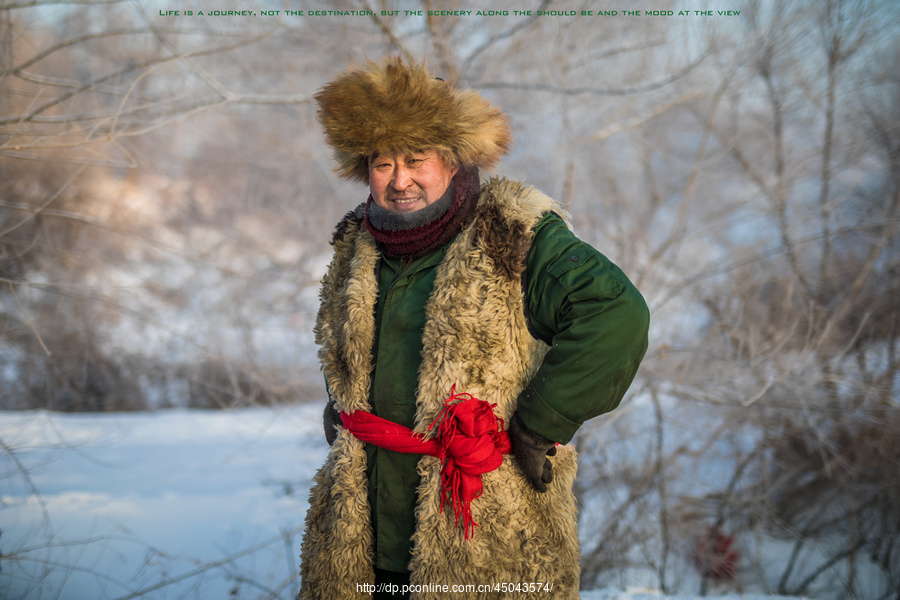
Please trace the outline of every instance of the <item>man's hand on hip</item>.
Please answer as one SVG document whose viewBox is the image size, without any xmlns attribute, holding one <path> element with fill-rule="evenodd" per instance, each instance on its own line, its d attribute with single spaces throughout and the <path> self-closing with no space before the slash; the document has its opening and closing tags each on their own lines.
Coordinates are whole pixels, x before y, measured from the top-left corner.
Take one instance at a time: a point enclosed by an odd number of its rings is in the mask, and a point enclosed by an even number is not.
<svg viewBox="0 0 900 600">
<path fill-rule="evenodd" d="M 547 491 L 547 484 L 551 483 L 553 478 L 552 465 L 547 456 L 554 456 L 556 452 L 556 446 L 554 442 L 529 429 L 524 423 L 518 413 L 514 413 L 511 419 L 508 432 L 515 461 L 522 473 L 536 491 L 543 493 Z"/>
</svg>

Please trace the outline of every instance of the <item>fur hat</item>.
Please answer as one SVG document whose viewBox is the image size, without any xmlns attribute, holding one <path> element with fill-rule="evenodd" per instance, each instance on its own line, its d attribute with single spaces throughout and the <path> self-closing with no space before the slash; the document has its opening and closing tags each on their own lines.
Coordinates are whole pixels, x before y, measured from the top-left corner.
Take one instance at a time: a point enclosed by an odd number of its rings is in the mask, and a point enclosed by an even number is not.
<svg viewBox="0 0 900 600">
<path fill-rule="evenodd" d="M 368 182 L 367 157 L 378 153 L 407 152 L 435 149 L 447 163 L 462 166 L 469 165 L 491 169 L 509 149 L 511 138 L 506 116 L 475 91 L 459 89 L 449 83 L 433 77 L 420 65 L 405 65 L 400 57 L 392 57 L 380 63 L 369 62 L 363 67 L 343 73 L 319 90 L 314 97 L 319 106 L 317 116 L 323 128 L 327 143 L 334 149 L 336 165 L 335 170 L 341 177 L 362 182 Z"/>
</svg>

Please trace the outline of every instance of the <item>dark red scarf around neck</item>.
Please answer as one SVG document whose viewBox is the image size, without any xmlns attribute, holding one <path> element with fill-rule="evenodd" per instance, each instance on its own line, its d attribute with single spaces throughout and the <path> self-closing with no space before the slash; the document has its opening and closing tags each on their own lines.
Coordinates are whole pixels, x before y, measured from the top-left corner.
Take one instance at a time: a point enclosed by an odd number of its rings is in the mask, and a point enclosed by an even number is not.
<svg viewBox="0 0 900 600">
<path fill-rule="evenodd" d="M 365 225 L 378 243 L 384 254 L 390 257 L 411 260 L 425 255 L 449 242 L 471 220 L 480 192 L 479 174 L 477 167 L 459 168 L 453 179 L 454 197 L 451 205 L 447 212 L 430 222 L 414 228 L 402 230 L 380 230 L 375 228 L 369 220 L 369 208 L 374 202 L 370 194 L 365 210 Z"/>
</svg>

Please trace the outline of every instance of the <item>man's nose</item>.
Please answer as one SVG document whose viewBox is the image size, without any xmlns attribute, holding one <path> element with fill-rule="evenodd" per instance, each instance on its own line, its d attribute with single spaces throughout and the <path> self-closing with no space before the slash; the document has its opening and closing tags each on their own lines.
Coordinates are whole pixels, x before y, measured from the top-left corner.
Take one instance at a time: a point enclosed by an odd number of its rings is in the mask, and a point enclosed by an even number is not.
<svg viewBox="0 0 900 600">
<path fill-rule="evenodd" d="M 404 164 L 398 164 L 395 169 L 392 185 L 397 190 L 403 190 L 409 187 L 412 183 L 409 169 Z"/>
</svg>

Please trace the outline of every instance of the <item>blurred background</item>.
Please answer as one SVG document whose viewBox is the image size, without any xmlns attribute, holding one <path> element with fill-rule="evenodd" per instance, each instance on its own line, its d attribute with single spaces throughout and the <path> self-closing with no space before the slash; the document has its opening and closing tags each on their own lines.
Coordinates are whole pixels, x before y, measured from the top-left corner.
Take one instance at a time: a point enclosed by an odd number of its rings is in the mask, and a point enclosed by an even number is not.
<svg viewBox="0 0 900 600">
<path fill-rule="evenodd" d="M 821 598 L 897 598 L 900 581 L 900 419 L 898 407 L 900 312 L 900 44 L 900 5 L 889 0 L 735 1 L 708 6 L 658 0 L 627 16 L 618 3 L 560 0 L 501 2 L 355 0 L 278 3 L 0 0 L 0 409 L 7 411 L 116 412 L 175 408 L 232 410 L 325 402 L 312 333 L 320 278 L 330 258 L 328 239 L 341 215 L 366 199 L 367 189 L 338 180 L 314 116 L 313 93 L 339 71 L 393 53 L 487 96 L 511 118 L 515 146 L 497 172 L 533 185 L 568 206 L 576 232 L 621 267 L 648 299 L 653 320 L 649 353 L 622 407 L 587 424 L 576 439 L 581 458 L 578 483 L 584 588 L 625 587 L 638 581 L 668 594 L 749 590 Z M 3 443 L 7 477 L 23 476 L 13 444 Z M 426 16 L 430 10 L 471 10 L 467 16 Z M 227 10 L 254 10 L 254 16 L 218 15 Z"/>
</svg>

